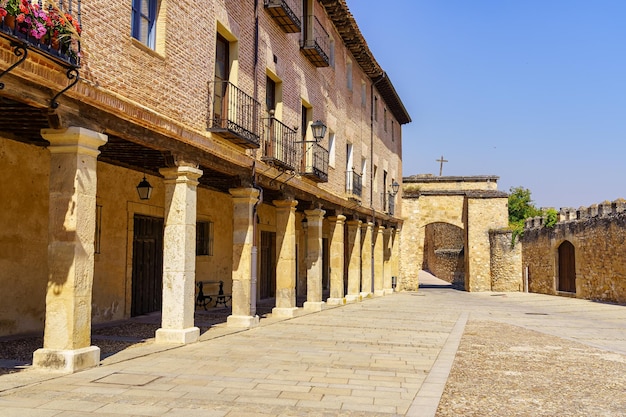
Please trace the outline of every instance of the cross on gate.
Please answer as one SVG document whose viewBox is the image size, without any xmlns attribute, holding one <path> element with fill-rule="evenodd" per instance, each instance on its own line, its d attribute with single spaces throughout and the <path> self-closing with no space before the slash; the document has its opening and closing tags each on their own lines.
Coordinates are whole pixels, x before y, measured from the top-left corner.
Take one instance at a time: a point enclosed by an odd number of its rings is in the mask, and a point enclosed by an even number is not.
<svg viewBox="0 0 626 417">
<path fill-rule="evenodd" d="M 436 160 L 436 162 L 440 162 L 440 169 L 439 176 L 442 176 L 443 163 L 448 162 L 448 160 L 445 160 L 443 156 L 443 154 L 440 159 Z"/>
</svg>

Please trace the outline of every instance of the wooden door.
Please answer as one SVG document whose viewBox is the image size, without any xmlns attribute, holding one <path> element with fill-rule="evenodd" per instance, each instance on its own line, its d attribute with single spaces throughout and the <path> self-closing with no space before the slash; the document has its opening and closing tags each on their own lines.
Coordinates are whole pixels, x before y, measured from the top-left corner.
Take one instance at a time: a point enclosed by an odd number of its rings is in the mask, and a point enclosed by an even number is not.
<svg viewBox="0 0 626 417">
<path fill-rule="evenodd" d="M 135 215 L 134 220 L 133 259 L 132 288 L 131 316 L 137 316 L 161 310 L 162 304 L 163 245 L 164 219 Z"/>
<path fill-rule="evenodd" d="M 330 259 L 329 242 L 329 238 L 323 238 L 322 241 L 322 286 L 323 290 L 330 290 Z"/>
<path fill-rule="evenodd" d="M 275 296 L 276 280 L 276 232 L 261 231 L 260 267 L 259 294 L 260 299 L 270 298 Z"/>
<path fill-rule="evenodd" d="M 559 247 L 558 252 L 558 264 L 559 268 L 558 279 L 558 289 L 559 291 L 575 293 L 576 289 L 575 280 L 576 276 L 575 267 L 575 250 L 573 244 L 568 241 L 564 241 Z"/>
</svg>

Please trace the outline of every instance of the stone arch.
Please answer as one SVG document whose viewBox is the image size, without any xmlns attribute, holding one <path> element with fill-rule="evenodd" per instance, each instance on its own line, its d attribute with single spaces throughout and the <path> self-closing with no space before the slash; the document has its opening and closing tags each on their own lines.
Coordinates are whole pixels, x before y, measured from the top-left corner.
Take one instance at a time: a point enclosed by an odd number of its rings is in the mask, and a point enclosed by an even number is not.
<svg viewBox="0 0 626 417">
<path fill-rule="evenodd" d="M 444 280 L 460 288 L 464 288 L 465 272 L 464 245 L 464 230 L 460 227 L 456 225 L 444 222 L 433 222 L 425 226 L 424 239 L 424 253 L 422 261 L 421 269 L 431 273 L 440 279 Z"/>
<path fill-rule="evenodd" d="M 575 249 L 574 245 L 569 240 L 565 240 L 558 246 L 557 253 L 557 288 L 559 292 L 563 292 L 576 293 L 576 272 Z"/>
</svg>

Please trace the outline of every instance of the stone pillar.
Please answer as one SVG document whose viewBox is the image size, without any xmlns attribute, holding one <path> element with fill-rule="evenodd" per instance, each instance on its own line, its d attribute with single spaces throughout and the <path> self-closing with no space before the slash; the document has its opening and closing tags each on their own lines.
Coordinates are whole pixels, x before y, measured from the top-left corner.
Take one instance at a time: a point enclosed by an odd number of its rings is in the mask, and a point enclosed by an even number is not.
<svg viewBox="0 0 626 417">
<path fill-rule="evenodd" d="M 164 176 L 165 200 L 165 216 L 163 250 L 163 281 L 162 322 L 161 327 L 156 332 L 155 342 L 183 344 L 195 342 L 199 339 L 199 328 L 194 326 L 195 288 L 197 191 L 198 180 L 203 173 L 196 165 L 178 161 L 176 167 L 164 168 L 159 171 Z"/>
<path fill-rule="evenodd" d="M 307 217 L 307 255 L 306 259 L 307 265 L 307 300 L 303 306 L 306 311 L 321 311 L 325 304 L 322 300 L 322 278 L 323 274 L 322 249 L 322 228 L 325 211 L 321 209 L 314 209 L 312 210 L 304 210 Z"/>
<path fill-rule="evenodd" d="M 276 207 L 276 250 L 277 254 L 276 273 L 276 307 L 273 308 L 271 315 L 281 317 L 293 317 L 297 311 L 296 300 L 296 239 L 295 212 L 298 201 L 289 199 L 287 200 L 276 200 L 273 202 Z"/>
<path fill-rule="evenodd" d="M 380 296 L 384 295 L 383 285 L 384 281 L 384 237 L 385 227 L 381 225 L 377 227 L 377 235 L 374 250 L 374 296 Z"/>
<path fill-rule="evenodd" d="M 362 250 L 361 254 L 362 266 L 361 275 L 362 273 L 361 294 L 362 298 L 371 297 L 373 294 L 372 290 L 373 278 L 373 238 L 374 222 L 369 222 L 365 224 L 363 237 L 362 238 Z"/>
<path fill-rule="evenodd" d="M 347 254 L 348 272 L 348 291 L 346 298 L 347 302 L 354 302 L 361 301 L 362 297 L 360 293 L 361 267 L 361 235 L 360 230 L 362 221 L 358 220 L 352 220 L 347 222 L 347 242 L 346 242 L 348 250 Z"/>
<path fill-rule="evenodd" d="M 393 293 L 391 276 L 392 264 L 392 250 L 391 246 L 392 242 L 391 237 L 393 228 L 389 227 L 384 230 L 383 251 L 383 291 L 384 295 L 388 295 Z"/>
<path fill-rule="evenodd" d="M 332 305 L 341 305 L 346 304 L 344 285 L 344 224 L 346 217 L 343 215 L 338 215 L 329 218 L 331 232 L 330 255 L 330 296 L 326 303 Z"/>
<path fill-rule="evenodd" d="M 232 293 L 232 314 L 227 319 L 227 327 L 255 327 L 259 322 L 259 317 L 253 314 L 251 303 L 256 294 L 252 294 L 252 252 L 254 241 L 254 213 L 255 205 L 259 199 L 259 190 L 252 188 L 240 188 L 228 190 L 233 197 L 233 263 L 232 278 L 233 282 Z"/>
<path fill-rule="evenodd" d="M 91 314 L 94 265 L 94 247 L 97 177 L 97 164 L 98 148 L 107 142 L 107 136 L 78 126 L 65 129 L 42 129 L 41 136 L 50 142 L 49 222 L 48 227 L 48 264 L 49 272 L 46 299 L 45 324 L 43 347 L 33 353 L 33 367 L 72 372 L 96 366 L 100 360 L 100 348 L 91 345 Z"/>
</svg>

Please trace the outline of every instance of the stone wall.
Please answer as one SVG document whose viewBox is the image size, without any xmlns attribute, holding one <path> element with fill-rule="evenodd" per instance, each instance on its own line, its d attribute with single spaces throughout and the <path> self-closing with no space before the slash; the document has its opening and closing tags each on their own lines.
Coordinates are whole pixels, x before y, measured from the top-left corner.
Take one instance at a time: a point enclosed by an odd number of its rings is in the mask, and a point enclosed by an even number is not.
<svg viewBox="0 0 626 417">
<path fill-rule="evenodd" d="M 522 245 L 517 241 L 513 244 L 512 230 L 506 229 L 498 229 L 489 231 L 491 252 L 491 291 L 509 292 L 524 291 L 524 286 L 522 272 Z"/>
<path fill-rule="evenodd" d="M 528 271 L 529 291 L 547 294 L 561 294 L 558 290 L 558 248 L 563 242 L 568 241 L 573 244 L 575 252 L 576 290 L 576 297 L 587 299 L 622 303 L 626 303 L 626 264 L 624 260 L 626 253 L 626 202 L 621 200 L 576 209 L 566 208 L 560 211 L 559 220 L 553 229 L 545 227 L 545 220 L 541 218 L 527 219 L 523 239 L 523 265 Z"/>
</svg>

